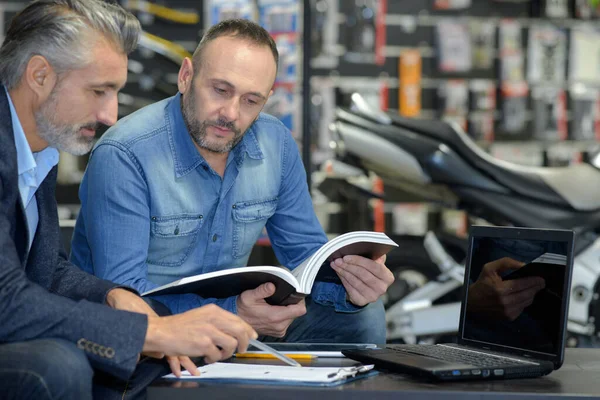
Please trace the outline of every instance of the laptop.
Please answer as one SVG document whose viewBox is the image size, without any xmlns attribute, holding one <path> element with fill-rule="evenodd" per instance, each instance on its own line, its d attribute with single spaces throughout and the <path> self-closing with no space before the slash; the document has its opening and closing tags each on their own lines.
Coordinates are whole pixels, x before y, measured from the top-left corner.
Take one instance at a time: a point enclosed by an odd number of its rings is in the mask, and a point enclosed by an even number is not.
<svg viewBox="0 0 600 400">
<path fill-rule="evenodd" d="M 427 344 L 392 344 L 376 349 L 350 349 L 341 351 L 345 356 L 361 362 L 374 364 L 379 368 L 444 380 L 526 378 L 546 375 L 559 368 L 563 362 L 573 256 L 574 232 L 566 230 L 473 226 L 470 231 L 457 343 Z"/>
</svg>

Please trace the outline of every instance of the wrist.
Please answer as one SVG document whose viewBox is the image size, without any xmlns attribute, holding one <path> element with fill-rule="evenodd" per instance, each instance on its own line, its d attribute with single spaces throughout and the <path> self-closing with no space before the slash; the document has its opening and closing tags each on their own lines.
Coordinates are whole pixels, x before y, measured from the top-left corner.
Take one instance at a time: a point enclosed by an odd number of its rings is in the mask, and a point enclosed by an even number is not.
<svg viewBox="0 0 600 400">
<path fill-rule="evenodd" d="M 160 352 L 164 351 L 162 343 L 164 343 L 164 333 L 161 328 L 162 322 L 163 322 L 160 317 L 148 317 L 148 323 L 147 330 L 142 351 L 143 353 L 152 352 Z"/>
<path fill-rule="evenodd" d="M 115 308 L 116 302 L 117 302 L 116 297 L 117 299 L 119 293 L 118 291 L 123 289 L 116 288 L 113 288 L 107 293 L 105 303 L 112 308 Z"/>
</svg>

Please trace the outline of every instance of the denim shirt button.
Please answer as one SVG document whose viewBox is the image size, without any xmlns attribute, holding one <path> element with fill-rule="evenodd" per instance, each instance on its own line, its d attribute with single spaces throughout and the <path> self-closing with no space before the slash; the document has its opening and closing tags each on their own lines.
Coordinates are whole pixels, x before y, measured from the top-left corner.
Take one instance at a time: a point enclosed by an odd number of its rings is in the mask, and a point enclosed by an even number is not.
<svg viewBox="0 0 600 400">
<path fill-rule="evenodd" d="M 236 205 L 235 204 L 231 206 L 233 207 L 231 208 L 236 209 Z"/>
<path fill-rule="evenodd" d="M 217 234 L 214 234 L 212 238 L 212 241 L 215 242 L 216 242 L 217 238 Z"/>
</svg>

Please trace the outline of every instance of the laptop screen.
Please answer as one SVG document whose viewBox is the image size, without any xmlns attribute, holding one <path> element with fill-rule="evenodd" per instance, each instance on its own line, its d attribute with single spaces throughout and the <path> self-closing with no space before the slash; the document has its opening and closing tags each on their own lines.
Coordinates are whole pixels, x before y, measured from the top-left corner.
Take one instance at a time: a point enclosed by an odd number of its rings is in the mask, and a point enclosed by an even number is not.
<svg viewBox="0 0 600 400">
<path fill-rule="evenodd" d="M 477 227 L 471 237 L 466 284 L 466 297 L 462 313 L 461 330 L 462 338 L 493 349 L 500 347 L 552 355 L 561 355 L 563 350 L 568 290 L 565 282 L 569 283 L 572 261 L 572 232 L 525 229 L 517 228 Z"/>
</svg>

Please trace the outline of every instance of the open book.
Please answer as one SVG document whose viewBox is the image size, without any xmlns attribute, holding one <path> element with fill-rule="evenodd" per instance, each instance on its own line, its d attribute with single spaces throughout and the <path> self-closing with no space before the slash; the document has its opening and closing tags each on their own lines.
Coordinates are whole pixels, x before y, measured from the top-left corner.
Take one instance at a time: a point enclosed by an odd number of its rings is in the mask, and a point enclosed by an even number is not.
<svg viewBox="0 0 600 400">
<path fill-rule="evenodd" d="M 274 283 L 277 291 L 270 297 L 265 300 L 274 305 L 284 305 L 298 303 L 303 298 L 310 293 L 315 280 L 320 281 L 340 282 L 335 272 L 329 265 L 330 261 L 348 255 L 361 255 L 375 260 L 398 245 L 383 233 L 364 231 L 356 231 L 341 235 L 327 242 L 310 257 L 292 271 L 283 267 L 267 266 L 253 266 L 229 269 L 183 278 L 144 293 L 141 296 L 173 294 L 194 293 L 206 298 L 224 298 L 241 294 L 244 291 L 254 289 L 263 283 L 270 282 Z"/>
</svg>

